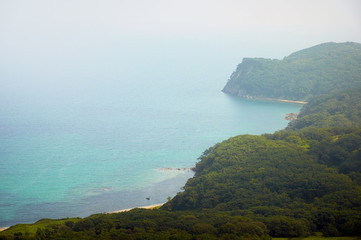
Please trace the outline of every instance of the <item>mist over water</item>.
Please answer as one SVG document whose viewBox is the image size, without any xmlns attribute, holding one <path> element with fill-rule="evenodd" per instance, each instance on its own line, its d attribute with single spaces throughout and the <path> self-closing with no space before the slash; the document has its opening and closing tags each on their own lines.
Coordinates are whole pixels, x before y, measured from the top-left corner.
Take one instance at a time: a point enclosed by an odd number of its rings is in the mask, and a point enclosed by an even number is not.
<svg viewBox="0 0 361 240">
<path fill-rule="evenodd" d="M 204 150 L 218 142 L 239 134 L 259 134 L 283 129 L 288 124 L 283 118 L 286 113 L 299 111 L 300 105 L 239 99 L 225 95 L 220 91 L 238 62 L 235 57 L 230 57 L 231 48 L 215 49 L 197 44 L 148 42 L 140 41 L 139 44 L 114 43 L 102 48 L 85 47 L 76 50 L 63 48 L 53 52 L 46 48 L 36 53 L 22 54 L 22 58 L 12 59 L 2 64 L 1 79 L 5 83 L 0 90 L 0 182 L 0 226 L 7 226 L 17 223 L 33 222 L 41 218 L 83 217 L 96 213 L 165 202 L 168 196 L 174 196 L 194 173 L 182 170 L 161 171 L 165 168 L 192 168 Z"/>
<path fill-rule="evenodd" d="M 358 0 L 332 1 L 306 1 L 292 2 L 283 0 L 254 2 L 229 0 L 225 1 L 113 1 L 75 0 L 71 1 L 17 0 L 18 1 L 0 1 L 0 227 L 35 221 L 41 218 L 83 217 L 96 213 L 165 202 L 168 196 L 174 196 L 193 174 L 189 171 L 160 171 L 165 168 L 192 168 L 204 150 L 218 142 L 239 134 L 255 134 L 270 133 L 285 127 L 288 123 L 283 118 L 286 113 L 299 111 L 301 105 L 237 99 L 220 92 L 232 72 L 244 57 L 282 58 L 295 51 L 325 42 L 360 41 L 360 4 Z"/>
</svg>

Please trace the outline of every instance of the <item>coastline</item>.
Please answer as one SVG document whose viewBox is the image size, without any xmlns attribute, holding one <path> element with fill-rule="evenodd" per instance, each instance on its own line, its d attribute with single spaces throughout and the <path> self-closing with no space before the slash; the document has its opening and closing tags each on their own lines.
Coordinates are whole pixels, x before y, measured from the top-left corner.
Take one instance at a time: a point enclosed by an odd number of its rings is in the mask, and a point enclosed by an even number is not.
<svg viewBox="0 0 361 240">
<path fill-rule="evenodd" d="M 161 204 L 156 204 L 144 206 L 137 207 L 125 209 L 119 210 L 108 212 L 105 214 L 111 214 L 125 212 L 138 208 L 145 209 L 151 209 L 162 206 L 163 205 L 165 204 L 163 203 Z M 4 231 L 10 228 L 11 227 L 1 227 L 0 230 L 0 232 Z"/>
<path fill-rule="evenodd" d="M 112 211 L 107 212 L 103 211 L 104 214 L 109 214 L 120 213 L 130 211 L 137 208 L 146 209 L 150 209 L 162 206 L 165 203 L 148 205 L 144 205 L 137 203 L 139 204 L 138 206 L 140 207 L 134 207 L 128 208 Z M 276 99 L 266 98 L 248 97 L 244 97 L 242 98 L 259 100 L 272 101 L 287 102 L 291 103 L 300 104 L 305 104 L 308 102 L 296 101 L 288 100 Z M 162 171 L 182 171 L 180 170 L 188 171 L 193 169 L 191 168 L 160 168 L 157 170 Z M 3 231 L 4 231 L 11 227 L 2 227 L 1 229 L 0 227 L 0 232 Z M 150 194 L 145 194 L 145 196 L 148 196 Z M 90 199 L 93 199 L 95 197 L 90 197 Z M 166 182 L 170 181 L 168 180 L 164 181 Z M 116 209 L 118 208 L 114 208 L 112 209 Z M 152 199 L 153 201 L 153 196 Z"/>
<path fill-rule="evenodd" d="M 275 101 L 285 102 L 290 103 L 302 104 L 303 105 L 307 104 L 307 102 L 301 101 L 287 100 L 279 99 L 275 99 Z"/>
<path fill-rule="evenodd" d="M 110 204 L 105 204 L 109 206 L 108 211 L 104 210 L 97 210 L 93 212 L 99 212 L 104 212 L 108 214 L 115 213 L 119 213 L 129 211 L 136 208 L 150 209 L 156 207 L 164 205 L 162 204 L 156 204 L 147 206 L 145 202 L 147 202 L 148 201 L 144 201 L 146 197 L 150 196 L 151 197 L 152 201 L 153 199 L 158 203 L 166 199 L 165 197 L 161 199 L 157 199 L 154 197 L 149 195 L 149 193 L 148 192 L 152 192 L 154 191 L 149 191 L 147 192 L 145 193 L 140 195 L 139 199 L 143 200 L 143 203 L 140 201 L 136 203 L 135 202 L 135 206 L 139 206 L 141 207 L 137 207 L 125 208 L 130 206 L 125 205 L 123 209 L 112 211 L 114 209 L 120 209 L 116 207 L 111 207 L 114 201 L 110 199 L 104 202 L 108 203 Z M 179 171 L 184 169 L 182 168 L 180 169 L 176 168 L 161 168 L 160 171 L 165 171 L 170 170 Z M 88 198 L 90 199 L 88 200 L 99 200 L 92 196 Z M 111 195 L 113 196 L 111 191 L 106 193 L 107 196 Z M 93 209 L 93 205 L 95 205 L 96 204 L 89 204 L 92 206 L 87 208 L 89 209 Z M 264 100 L 277 101 L 277 99 L 276 99 L 266 99 Z M 162 189 L 166 190 L 168 184 L 166 184 L 164 188 L 163 186 Z M 49 211 L 53 206 L 50 207 L 45 209 Z M 292 101 L 290 100 L 278 100 L 281 101 Z M 116 193 L 115 195 L 114 193 L 114 200 L 117 196 Z M 4 228 L 0 231 L 6 230 L 8 228 Z M 293 101 L 292 102 L 296 103 L 300 103 L 299 102 Z M 98 203 L 98 201 L 90 201 L 93 202 Z M 3 225 L 8 226 L 8 223 Z M 79 214 L 77 214 L 77 215 L 83 217 Z M 88 213 L 86 214 L 90 214 L 92 213 Z M 165 181 L 168 182 L 169 180 Z M 168 196 L 169 194 L 165 195 Z M 253 98 L 256 99 L 258 98 Z"/>
<path fill-rule="evenodd" d="M 237 96 L 239 97 L 247 99 L 261 100 L 268 101 L 278 102 L 291 103 L 304 105 L 308 103 L 309 102 L 301 101 L 292 100 L 282 99 L 266 98 L 259 97 L 255 97 L 246 95 L 247 96 Z"/>
<path fill-rule="evenodd" d="M 81 202 L 77 202 L 77 206 L 73 207 L 72 203 L 63 203 L 31 205 L 32 212 L 27 213 L 33 218 L 24 220 L 20 219 L 16 219 L 13 221 L 1 222 L 0 228 L 5 227 L 11 227 L 20 224 L 31 224 L 45 218 L 56 219 L 79 217 L 84 218 L 94 214 L 102 214 L 121 212 L 137 208 L 147 208 L 147 209 L 162 205 L 167 202 L 167 197 L 174 197 L 179 192 L 180 192 L 188 179 L 194 176 L 194 171 L 179 171 L 173 168 L 174 174 L 169 174 L 170 177 L 157 182 L 148 184 L 139 188 L 117 191 L 104 191 L 99 194 L 86 197 Z M 36 213 L 41 210 L 45 213 L 43 214 L 38 214 Z M 48 214 L 52 212 L 52 216 Z M 61 212 L 61 215 L 56 214 Z"/>
<path fill-rule="evenodd" d="M 137 208 L 146 209 L 151 209 L 162 206 L 163 205 L 165 204 L 163 203 L 161 204 L 156 204 L 144 206 L 131 208 L 119 210 L 108 212 L 105 214 L 110 214 L 117 213 L 126 212 Z"/>
<path fill-rule="evenodd" d="M 226 91 L 224 89 L 221 91 L 229 95 L 246 99 L 262 100 L 267 101 L 282 102 L 291 103 L 300 104 L 304 105 L 308 103 L 308 102 L 303 101 L 291 100 L 283 99 L 279 99 L 263 97 L 259 97 L 247 95 L 238 94 L 234 94 L 230 92 Z"/>
</svg>

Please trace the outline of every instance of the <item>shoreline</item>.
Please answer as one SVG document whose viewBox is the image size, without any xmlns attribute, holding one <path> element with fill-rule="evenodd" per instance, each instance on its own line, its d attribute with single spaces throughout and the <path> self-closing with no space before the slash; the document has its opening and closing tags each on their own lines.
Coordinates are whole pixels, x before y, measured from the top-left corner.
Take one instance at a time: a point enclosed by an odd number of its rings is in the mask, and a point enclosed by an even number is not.
<svg viewBox="0 0 361 240">
<path fill-rule="evenodd" d="M 239 97 L 247 99 L 261 100 L 266 101 L 280 102 L 289 103 L 299 104 L 304 105 L 308 103 L 309 102 L 301 101 L 292 100 L 282 99 L 266 98 L 259 97 L 255 97 L 246 95 L 247 96 L 237 96 Z"/>
<path fill-rule="evenodd" d="M 119 210 L 108 212 L 105 214 L 110 214 L 117 213 L 126 212 L 137 208 L 146 209 L 151 209 L 162 206 L 163 205 L 165 204 L 163 203 L 161 204 L 156 204 L 144 206 L 137 207 L 125 209 Z"/>
<path fill-rule="evenodd" d="M 163 205 L 165 204 L 163 203 L 159 204 L 156 204 L 143 206 L 131 208 L 119 210 L 108 212 L 104 213 L 107 214 L 111 214 L 125 212 L 138 208 L 145 209 L 151 209 L 162 206 Z M 1 227 L 0 230 L 0 232 L 4 231 L 10 228 L 11 227 Z"/>
<path fill-rule="evenodd" d="M 268 101 L 281 102 L 299 104 L 303 104 L 301 105 L 307 104 L 307 102 L 301 101 L 287 100 L 283 99 L 263 98 L 256 97 L 247 95 L 242 96 L 230 94 L 228 95 L 252 100 L 259 100 Z M 125 212 L 130 211 L 137 208 L 144 209 L 151 209 L 163 206 L 166 203 L 161 203 L 159 204 L 155 204 L 142 206 L 123 209 L 107 212 L 103 212 L 103 214 L 112 214 Z M 162 171 L 179 171 L 183 170 L 186 171 L 193 170 L 193 168 L 171 168 L 167 167 L 169 168 L 160 168 L 157 170 Z M 0 232 L 4 231 L 10 228 L 11 226 L 7 227 L 0 227 Z M 227 94 L 229 93 L 224 92 Z"/>
<path fill-rule="evenodd" d="M 260 100 L 269 101 L 280 102 L 291 103 L 300 104 L 304 105 L 308 103 L 308 102 L 303 101 L 291 100 L 283 99 L 279 99 L 263 97 L 259 97 L 247 95 L 234 94 L 223 90 L 221 91 L 229 95 L 241 98 L 247 99 Z"/>
<path fill-rule="evenodd" d="M 279 99 L 275 99 L 275 101 L 285 102 L 290 103 L 302 104 L 303 105 L 307 104 L 308 102 L 301 101 L 287 100 Z"/>
<path fill-rule="evenodd" d="M 183 171 L 183 167 L 179 170 L 173 168 L 172 170 L 177 174 L 173 175 L 169 178 L 163 179 L 154 183 L 149 184 L 140 188 L 135 188 L 130 190 L 118 191 L 103 191 L 105 195 L 91 196 L 85 199 L 87 207 L 77 208 L 78 212 L 69 211 L 67 204 L 62 211 L 66 213 L 62 216 L 50 217 L 54 220 L 64 218 L 77 218 L 75 217 L 85 218 L 95 214 L 108 214 L 125 212 L 136 208 L 149 209 L 159 207 L 163 205 L 167 202 L 167 197 L 171 196 L 172 197 L 181 191 L 181 187 L 185 185 L 186 181 L 194 176 L 194 172 L 189 170 Z M 1 232 L 18 224 L 33 224 L 44 218 L 49 218 L 46 216 L 42 216 L 26 222 L 20 221 L 11 222 L 11 223 L 0 225 Z M 49 212 L 55 207 L 51 206 L 51 208 L 46 208 Z M 152 201 L 147 201 L 145 197 L 150 197 Z M 111 206 L 106 209 L 102 206 Z M 163 169 L 165 171 L 169 171 L 164 169 Z"/>
</svg>

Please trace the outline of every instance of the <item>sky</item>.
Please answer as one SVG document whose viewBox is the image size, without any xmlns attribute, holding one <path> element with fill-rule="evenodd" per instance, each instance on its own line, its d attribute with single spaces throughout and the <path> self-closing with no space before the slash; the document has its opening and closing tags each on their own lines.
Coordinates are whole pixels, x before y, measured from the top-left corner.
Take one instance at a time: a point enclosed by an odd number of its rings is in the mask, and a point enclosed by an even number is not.
<svg viewBox="0 0 361 240">
<path fill-rule="evenodd" d="M 113 72 L 111 78 L 144 76 L 153 72 L 171 68 L 175 71 L 187 71 L 186 67 L 178 68 L 171 62 L 177 62 L 177 65 L 193 65 L 195 69 L 199 69 L 199 75 L 206 71 L 220 71 L 229 76 L 236 66 L 245 57 L 283 58 L 293 52 L 325 42 L 340 42 L 351 41 L 361 43 L 361 1 L 356 0 L 239 0 L 57 0 L 0 0 L 0 82 L 4 93 L 7 87 L 17 88 L 21 86 L 41 85 L 52 76 L 51 83 L 59 86 L 68 87 L 63 80 L 76 77 L 94 81 L 107 72 Z"/>
<path fill-rule="evenodd" d="M 210 37 L 218 39 L 229 38 L 234 38 L 245 44 L 250 42 L 261 43 L 269 42 L 276 46 L 278 41 L 281 47 L 285 42 L 292 41 L 286 46 L 297 45 L 304 41 L 304 45 L 326 41 L 356 41 L 361 42 L 361 2 L 357 0 L 320 0 L 316 1 L 308 0 L 254 0 L 250 1 L 234 0 L 102 0 L 75 0 L 71 1 L 37 0 L 0 0 L 0 29 L 2 34 L 1 49 L 9 45 L 18 46 L 26 39 L 29 45 L 70 44 L 82 44 L 76 41 L 83 41 L 87 38 L 93 38 L 93 41 L 115 41 L 119 38 L 130 37 L 161 38 L 177 39 L 182 38 L 195 40 Z"/>
</svg>

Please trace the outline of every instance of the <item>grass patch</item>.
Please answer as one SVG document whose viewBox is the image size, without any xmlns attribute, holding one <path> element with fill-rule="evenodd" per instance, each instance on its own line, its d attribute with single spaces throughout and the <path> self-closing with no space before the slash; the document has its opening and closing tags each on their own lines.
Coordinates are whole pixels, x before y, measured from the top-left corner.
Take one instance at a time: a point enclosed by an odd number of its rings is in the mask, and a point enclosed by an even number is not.
<svg viewBox="0 0 361 240">
<path fill-rule="evenodd" d="M 0 236 L 14 236 L 15 233 L 17 233 L 21 232 L 23 235 L 28 236 L 34 236 L 36 233 L 38 229 L 44 229 L 49 226 L 56 228 L 60 225 L 65 224 L 65 222 L 70 221 L 74 222 L 74 223 L 82 219 L 80 218 L 65 218 L 63 219 L 54 220 L 52 219 L 41 219 L 38 221 L 32 224 L 17 224 L 4 231 L 0 232 Z"/>
</svg>

